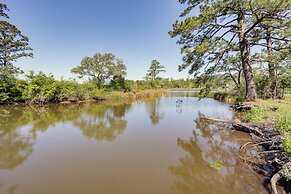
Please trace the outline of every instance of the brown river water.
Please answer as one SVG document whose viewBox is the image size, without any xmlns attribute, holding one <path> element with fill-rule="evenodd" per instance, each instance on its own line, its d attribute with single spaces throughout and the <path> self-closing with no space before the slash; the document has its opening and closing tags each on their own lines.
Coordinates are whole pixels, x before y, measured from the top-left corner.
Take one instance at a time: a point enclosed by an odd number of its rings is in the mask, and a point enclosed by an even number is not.
<svg viewBox="0 0 291 194">
<path fill-rule="evenodd" d="M 267 193 L 257 176 L 237 157 L 240 145 L 247 141 L 248 136 L 199 118 L 200 114 L 210 117 L 221 119 L 230 119 L 234 116 L 227 104 L 210 99 L 205 99 L 198 101 L 193 92 L 172 92 L 168 95 L 157 99 L 134 102 L 108 102 L 84 104 L 62 105 L 50 105 L 46 107 L 0 107 L 0 194 L 175 194 L 225 194 L 248 193 Z M 211 165 L 215 160 L 222 166 L 216 167 Z M 181 103 L 176 103 L 177 99 L 182 99 Z"/>
</svg>

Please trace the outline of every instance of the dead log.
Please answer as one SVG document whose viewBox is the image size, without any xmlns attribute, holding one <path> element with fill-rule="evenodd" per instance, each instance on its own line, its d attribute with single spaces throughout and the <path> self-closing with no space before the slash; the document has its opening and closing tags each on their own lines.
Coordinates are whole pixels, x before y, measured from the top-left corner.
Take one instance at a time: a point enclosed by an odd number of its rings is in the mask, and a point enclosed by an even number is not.
<svg viewBox="0 0 291 194">
<path fill-rule="evenodd" d="M 232 127 L 236 130 L 248 133 L 252 133 L 258 136 L 262 136 L 265 134 L 258 129 L 252 127 L 240 122 L 241 121 L 235 120 L 234 121 L 224 120 L 218 119 L 206 117 L 204 116 L 199 117 L 202 119 L 204 119 L 216 122 L 220 122 L 225 123 L 232 124 Z"/>
<path fill-rule="evenodd" d="M 236 121 L 232 123 L 233 128 L 236 130 L 248 133 L 252 133 L 258 136 L 262 136 L 264 135 L 263 132 L 262 132 L 258 129 L 251 127 L 243 123 L 237 122 Z"/>
<path fill-rule="evenodd" d="M 231 108 L 237 111 L 246 112 L 246 111 L 250 111 L 253 107 L 252 105 L 248 104 L 239 103 L 231 106 L 230 105 Z"/>
<path fill-rule="evenodd" d="M 274 194 L 279 194 L 277 190 L 277 186 L 276 185 L 278 181 L 282 178 L 282 174 L 284 169 L 289 166 L 291 166 L 291 162 L 290 162 L 286 163 L 286 164 L 282 166 L 281 170 L 280 170 L 272 176 L 271 180 L 271 184 L 272 192 Z"/>
<path fill-rule="evenodd" d="M 206 117 L 204 116 L 202 116 L 199 118 L 212 121 L 217 122 L 230 123 L 231 123 L 231 121 L 218 119 Z"/>
</svg>

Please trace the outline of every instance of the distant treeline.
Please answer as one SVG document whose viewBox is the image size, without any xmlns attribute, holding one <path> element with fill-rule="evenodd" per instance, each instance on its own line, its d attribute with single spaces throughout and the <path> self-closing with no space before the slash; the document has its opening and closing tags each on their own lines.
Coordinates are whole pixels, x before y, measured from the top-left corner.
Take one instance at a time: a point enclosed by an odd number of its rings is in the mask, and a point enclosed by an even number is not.
<svg viewBox="0 0 291 194">
<path fill-rule="evenodd" d="M 76 101 L 101 98 L 109 93 L 114 91 L 135 93 L 139 91 L 150 89 L 188 88 L 193 88 L 197 87 L 194 79 L 169 79 L 157 78 L 153 83 L 149 80 L 139 80 L 135 81 L 131 80 L 126 80 L 122 77 L 114 77 L 107 83 L 101 86 L 96 84 L 95 80 L 90 80 L 84 83 L 80 83 L 73 79 L 67 79 L 69 80 L 62 79 L 58 80 L 51 74 L 45 74 L 41 72 L 37 73 L 31 71 L 21 79 L 16 76 L 11 74 L 4 75 L 1 76 L 0 89 L 0 104 L 7 104 L 16 102 L 27 103 L 39 103 L 39 101 L 50 102 Z"/>
</svg>

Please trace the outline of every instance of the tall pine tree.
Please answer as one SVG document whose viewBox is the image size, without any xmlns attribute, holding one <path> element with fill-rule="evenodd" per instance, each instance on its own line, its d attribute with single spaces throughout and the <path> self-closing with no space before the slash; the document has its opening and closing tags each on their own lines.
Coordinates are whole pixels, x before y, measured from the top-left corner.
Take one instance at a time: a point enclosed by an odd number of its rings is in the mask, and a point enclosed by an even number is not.
<svg viewBox="0 0 291 194">
<path fill-rule="evenodd" d="M 186 18 L 181 21 L 177 21 L 173 26 L 173 30 L 169 32 L 171 37 L 179 36 L 178 44 L 183 45 L 182 49 L 183 57 L 183 64 L 179 66 L 179 70 L 183 70 L 190 66 L 189 74 L 201 75 L 206 84 L 220 68 L 226 56 L 233 55 L 239 52 L 245 79 L 246 89 L 246 100 L 253 100 L 257 98 L 256 87 L 252 70 L 251 51 L 253 44 L 251 34 L 260 24 L 267 20 L 277 20 L 289 16 L 282 15 L 281 9 L 290 9 L 290 0 L 201 0 L 179 0 L 180 4 L 185 4 L 188 6 L 180 16 Z"/>
</svg>

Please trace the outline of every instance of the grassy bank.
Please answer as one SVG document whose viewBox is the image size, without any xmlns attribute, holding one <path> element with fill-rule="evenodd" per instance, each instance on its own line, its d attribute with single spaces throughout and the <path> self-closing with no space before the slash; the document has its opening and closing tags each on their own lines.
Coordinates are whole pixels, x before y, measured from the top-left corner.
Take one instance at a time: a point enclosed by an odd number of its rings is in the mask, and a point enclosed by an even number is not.
<svg viewBox="0 0 291 194">
<path fill-rule="evenodd" d="M 288 100 L 257 100 L 254 102 L 249 103 L 255 107 L 252 110 L 246 113 L 246 119 L 251 122 L 273 122 L 275 125 L 277 130 L 281 132 L 287 132 L 291 133 L 291 100 L 286 99 Z"/>
<path fill-rule="evenodd" d="M 255 107 L 253 108 L 245 114 L 245 119 L 250 122 L 258 122 L 256 123 L 268 122 L 273 123 L 275 127 L 275 130 L 282 133 L 284 138 L 283 149 L 288 155 L 291 155 L 291 101 L 290 99 L 287 99 L 283 100 L 257 100 L 254 102 L 249 103 Z"/>
</svg>

